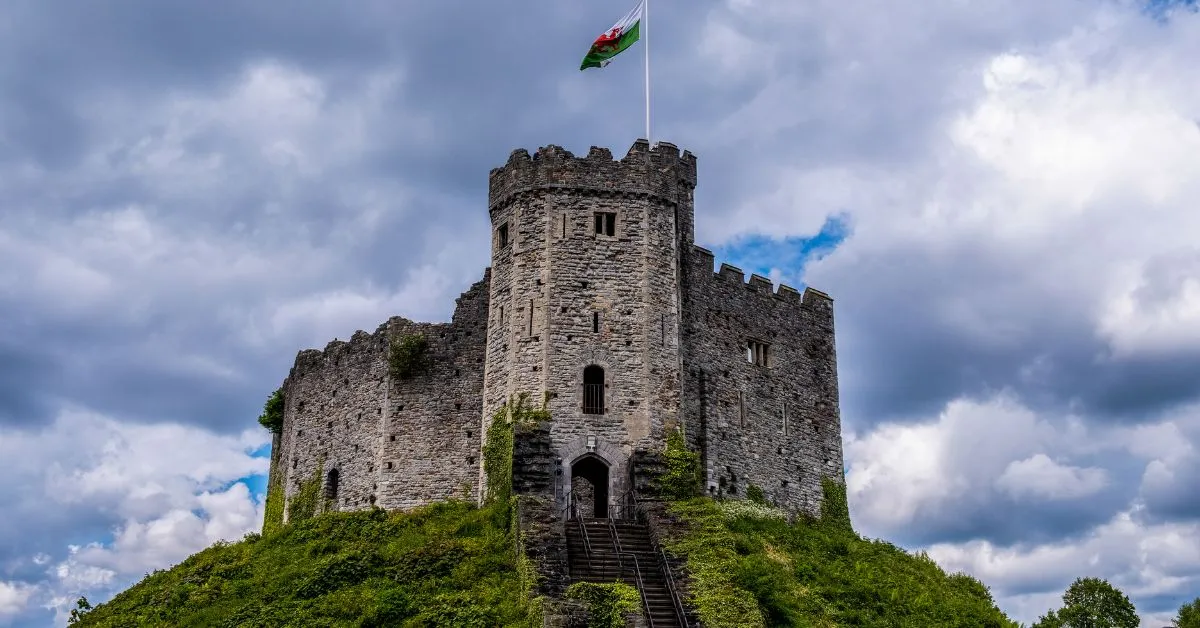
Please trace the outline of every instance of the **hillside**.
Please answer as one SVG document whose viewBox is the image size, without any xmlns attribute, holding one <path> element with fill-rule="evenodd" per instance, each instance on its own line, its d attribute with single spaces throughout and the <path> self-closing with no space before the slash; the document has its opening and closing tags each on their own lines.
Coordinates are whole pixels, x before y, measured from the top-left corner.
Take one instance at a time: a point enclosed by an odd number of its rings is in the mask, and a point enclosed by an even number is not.
<svg viewBox="0 0 1200 628">
<path fill-rule="evenodd" d="M 506 531 L 507 509 L 502 504 L 480 510 L 463 503 L 446 503 L 405 514 L 376 511 L 324 515 L 235 543 L 212 546 L 169 570 L 157 572 L 84 616 L 80 628 L 119 626 L 272 626 L 541 626 L 540 614 L 527 592 L 524 561 L 518 560 L 512 535 Z M 788 525 L 771 510 L 748 502 L 720 502 L 698 497 L 668 506 L 679 523 L 667 548 L 688 559 L 693 599 L 706 626 L 1017 626 L 997 610 L 985 586 L 966 575 L 947 575 L 926 557 L 913 556 L 888 543 L 863 539 L 838 522 L 818 521 Z"/>
<path fill-rule="evenodd" d="M 381 510 L 321 515 L 261 536 L 251 535 L 241 542 L 215 545 L 192 556 L 170 570 L 156 572 L 86 614 L 74 626 L 82 628 L 153 626 L 171 627 L 308 628 L 318 626 L 541 626 L 540 613 L 528 601 L 511 535 L 505 531 L 506 509 L 498 506 L 480 510 L 463 503 L 443 503 L 406 514 L 385 513 Z"/>
</svg>

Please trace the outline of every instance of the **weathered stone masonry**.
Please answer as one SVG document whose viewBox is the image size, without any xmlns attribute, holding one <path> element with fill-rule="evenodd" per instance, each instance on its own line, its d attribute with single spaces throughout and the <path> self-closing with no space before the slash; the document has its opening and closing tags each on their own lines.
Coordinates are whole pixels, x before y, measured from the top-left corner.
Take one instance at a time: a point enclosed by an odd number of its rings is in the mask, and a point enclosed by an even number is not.
<svg viewBox="0 0 1200 628">
<path fill-rule="evenodd" d="M 842 479 L 842 457 L 831 298 L 816 290 L 773 289 L 770 281 L 723 264 L 715 274 L 713 254 L 693 243 L 696 157 L 665 142 L 651 147 L 642 139 L 617 161 L 607 149 L 594 148 L 583 158 L 551 145 L 532 154 L 519 149 L 489 175 L 489 213 L 493 229 L 492 263 L 482 279 L 461 296 L 451 324 L 426 324 L 393 317 L 373 334 L 357 331 L 350 341 L 300 353 L 285 384 L 286 410 L 274 474 L 283 474 L 288 498 L 320 469 L 326 485 L 337 471 L 337 509 L 406 508 L 454 496 L 480 494 L 482 438 L 495 411 L 508 399 L 527 392 L 534 403 L 548 399 L 555 482 L 545 497 L 563 508 L 574 483 L 614 503 L 629 486 L 628 460 L 635 450 L 661 448 L 667 430 L 683 426 L 690 444 L 703 452 L 709 493 L 740 498 L 752 484 L 789 511 L 818 512 L 822 477 Z M 388 375 L 388 338 L 417 333 L 426 336 L 434 359 L 431 372 L 396 382 Z"/>
</svg>

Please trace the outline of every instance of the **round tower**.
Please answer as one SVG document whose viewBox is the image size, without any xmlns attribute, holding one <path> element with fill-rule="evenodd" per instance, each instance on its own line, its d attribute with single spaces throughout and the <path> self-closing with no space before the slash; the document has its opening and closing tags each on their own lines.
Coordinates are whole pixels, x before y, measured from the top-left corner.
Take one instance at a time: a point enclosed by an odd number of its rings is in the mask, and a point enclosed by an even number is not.
<svg viewBox="0 0 1200 628">
<path fill-rule="evenodd" d="M 489 210 L 492 227 L 492 264 L 484 394 L 484 428 L 498 407 L 514 396 L 527 393 L 534 404 L 548 398 L 553 446 L 561 468 L 555 496 L 564 504 L 573 488 L 584 514 L 601 515 L 628 487 L 627 460 L 635 447 L 657 446 L 664 437 L 664 426 L 674 425 L 680 414 L 680 281 L 693 238 L 693 192 L 696 181 L 696 157 L 665 142 L 651 148 L 646 140 L 638 140 L 623 159 L 614 160 L 609 150 L 594 147 L 582 159 L 557 146 L 541 147 L 534 156 L 521 148 L 513 152 L 505 166 L 491 171 L 489 178 Z"/>
</svg>

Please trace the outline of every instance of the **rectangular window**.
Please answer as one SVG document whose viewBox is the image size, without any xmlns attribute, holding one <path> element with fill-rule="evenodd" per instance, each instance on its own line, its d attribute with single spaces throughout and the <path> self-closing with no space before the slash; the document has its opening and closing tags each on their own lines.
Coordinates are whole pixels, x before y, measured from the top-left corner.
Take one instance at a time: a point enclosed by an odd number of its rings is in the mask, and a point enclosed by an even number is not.
<svg viewBox="0 0 1200 628">
<path fill-rule="evenodd" d="M 610 236 L 615 236 L 615 228 L 616 212 L 597 212 L 595 215 L 595 233 Z"/>
<path fill-rule="evenodd" d="M 562 217 L 562 237 L 565 238 L 566 236 L 567 218 L 565 214 Z"/>
<path fill-rule="evenodd" d="M 507 223 L 503 223 L 498 229 L 497 235 L 498 243 L 498 248 L 503 248 L 507 246 L 508 242 L 508 227 Z"/>
<path fill-rule="evenodd" d="M 593 330 L 594 334 L 599 332 L 599 312 L 593 312 Z"/>
<path fill-rule="evenodd" d="M 748 340 L 746 347 L 746 358 L 749 363 L 760 366 L 769 366 L 769 345 L 755 340 Z"/>
<path fill-rule="evenodd" d="M 527 322 L 527 335 L 532 336 L 533 326 L 534 307 L 534 303 L 532 298 L 529 303 L 529 312 Z"/>
</svg>

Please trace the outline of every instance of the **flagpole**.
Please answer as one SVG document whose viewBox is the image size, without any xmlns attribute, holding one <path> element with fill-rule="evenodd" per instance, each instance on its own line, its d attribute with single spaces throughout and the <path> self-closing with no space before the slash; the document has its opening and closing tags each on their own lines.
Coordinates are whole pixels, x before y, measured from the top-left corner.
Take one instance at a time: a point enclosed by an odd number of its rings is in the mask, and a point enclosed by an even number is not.
<svg viewBox="0 0 1200 628">
<path fill-rule="evenodd" d="M 649 54 L 649 26 L 648 9 L 650 0 L 643 0 L 642 23 L 642 36 L 644 40 L 645 89 L 645 122 L 646 138 L 649 146 L 654 146 L 651 138 L 650 119 L 650 77 Z"/>
</svg>

